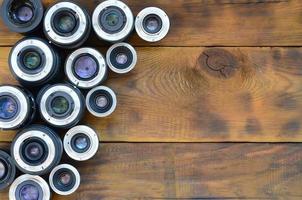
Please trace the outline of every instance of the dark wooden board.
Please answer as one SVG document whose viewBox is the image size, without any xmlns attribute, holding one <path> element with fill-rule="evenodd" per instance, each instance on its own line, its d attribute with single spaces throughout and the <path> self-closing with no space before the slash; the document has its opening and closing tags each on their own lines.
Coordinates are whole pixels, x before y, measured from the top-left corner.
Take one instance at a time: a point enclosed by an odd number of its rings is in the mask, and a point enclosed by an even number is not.
<svg viewBox="0 0 302 200">
<path fill-rule="evenodd" d="M 87 123 L 100 132 L 102 140 L 106 141 L 167 142 L 198 142 L 220 141 L 295 142 L 302 141 L 302 48 L 190 48 L 186 47 L 172 48 L 146 48 L 137 48 L 139 59 L 136 69 L 128 75 L 120 76 L 110 73 L 109 80 L 104 84 L 110 86 L 116 91 L 118 98 L 118 106 L 116 112 L 110 117 L 101 119 L 93 117 L 87 113 L 83 123 Z M 7 59 L 9 48 L 0 48 L 0 83 L 16 83 L 8 70 Z M 10 141 L 14 134 L 1 132 L 0 141 Z"/>
<path fill-rule="evenodd" d="M 298 144 L 205 144 L 188 143 L 186 144 L 174 143 L 160 144 L 134 143 L 103 144 L 95 158 L 87 162 L 81 163 L 75 163 L 82 176 L 82 183 L 79 190 L 73 195 L 66 197 L 56 196 L 52 199 L 79 200 L 122 199 L 152 199 L 185 198 L 248 199 L 302 199 L 302 173 L 301 169 L 302 161 L 302 146 Z M 7 190 L 0 194 L 0 199 L 7 199 Z"/>
<path fill-rule="evenodd" d="M 161 46 L 302 46 L 302 21 L 301 17 L 302 7 L 302 1 L 298 0 L 163 0 L 142 1 L 140 0 L 125 0 L 129 5 L 133 11 L 134 15 L 137 15 L 139 11 L 148 6 L 156 6 L 165 10 L 171 18 L 171 30 L 167 38 L 160 42 L 152 45 Z M 0 46 L 12 46 L 21 35 L 9 32 L 0 21 Z M 88 8 L 92 12 L 101 0 L 78 0 L 79 3 Z M 144 42 L 134 34 L 130 39 L 132 44 L 142 46 L 151 45 Z M 103 46 L 104 42 L 94 39 L 89 40 L 92 45 Z M 53 0 L 43 0 L 46 7 L 54 2 Z"/>
</svg>

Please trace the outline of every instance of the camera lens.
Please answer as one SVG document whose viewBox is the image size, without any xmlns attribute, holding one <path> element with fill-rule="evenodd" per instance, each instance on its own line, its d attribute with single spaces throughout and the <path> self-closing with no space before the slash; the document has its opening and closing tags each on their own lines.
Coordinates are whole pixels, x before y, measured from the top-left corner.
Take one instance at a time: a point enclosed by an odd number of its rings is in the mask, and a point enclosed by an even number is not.
<svg viewBox="0 0 302 200">
<path fill-rule="evenodd" d="M 63 148 L 62 142 L 59 136 L 51 129 L 45 126 L 39 125 L 33 125 L 19 132 L 14 139 L 11 148 L 12 156 L 14 161 L 19 169 L 23 172 L 28 174 L 37 175 L 41 175 L 45 174 L 49 172 L 58 164 L 61 159 Z"/>
<path fill-rule="evenodd" d="M 9 199 L 12 200 L 50 200 L 51 195 L 49 186 L 45 180 L 39 176 L 35 176 L 26 174 L 17 178 L 12 184 L 9 191 Z"/>
<path fill-rule="evenodd" d="M 162 10 L 158 8 L 154 7 L 149 7 L 144 9 L 137 15 L 135 23 L 135 26 L 137 34 L 144 40 L 150 42 L 156 42 L 161 40 L 166 36 L 169 31 L 170 27 L 170 23 L 168 15 Z"/>
<path fill-rule="evenodd" d="M 3 85 L 0 88 L 0 128 L 7 130 L 17 129 L 23 127 L 28 124 L 34 119 L 36 111 L 34 98 L 33 98 L 32 94 L 23 88 L 17 86 Z"/>
<path fill-rule="evenodd" d="M 99 145 L 99 141 L 98 134 L 91 128 L 87 126 L 83 125 L 79 125 L 70 129 L 65 135 L 63 143 L 65 151 L 69 157 L 75 160 L 79 161 L 83 161 L 87 160 L 91 158 L 95 155 L 98 150 Z"/>
<path fill-rule="evenodd" d="M 67 59 L 65 66 L 65 72 L 70 82 L 80 88 L 86 89 L 94 87 L 98 85 L 103 82 L 106 78 L 107 74 L 107 69 L 105 59 L 101 53 L 96 50 L 92 48 L 82 48 L 73 52 Z"/>
<path fill-rule="evenodd" d="M 76 125 L 82 118 L 84 113 L 85 107 L 85 100 L 80 90 L 69 84 L 56 84 L 54 85 L 49 85 L 43 88 L 39 93 L 37 99 L 38 104 L 40 109 L 40 113 L 43 119 L 51 125 L 58 128 L 69 128 Z"/>
<path fill-rule="evenodd" d="M 0 151 L 0 190 L 2 190 L 9 186 L 14 180 L 16 172 L 16 169 L 12 159 L 7 153 L 1 150 Z"/>
<path fill-rule="evenodd" d="M 135 50 L 130 44 L 124 43 L 117 43 L 110 47 L 107 53 L 106 59 L 109 67 L 111 70 L 117 73 L 122 74 L 130 72 L 135 66 L 137 62 L 137 54 Z"/>
<path fill-rule="evenodd" d="M 55 4 L 49 8 L 46 12 L 44 20 L 44 31 L 47 38 L 52 42 L 58 46 L 64 48 L 76 48 L 80 46 L 88 39 L 90 32 L 91 28 L 91 24 L 90 17 L 85 9 L 78 5 L 73 2 L 64 1 Z"/>
<path fill-rule="evenodd" d="M 40 24 L 42 20 L 44 11 L 42 3 L 40 0 L 4 0 L 2 4 L 1 12 L 4 23 L 7 25 L 10 30 L 15 32 L 22 33 L 28 33 L 32 32 L 36 30 Z"/>
<path fill-rule="evenodd" d="M 38 86 L 44 84 L 53 80 L 59 75 L 60 67 L 60 59 L 59 55 L 46 41 L 39 38 L 26 38 L 19 41 L 12 49 L 10 53 L 9 59 L 9 63 L 11 71 L 15 78 L 22 84 L 28 86 Z"/>
<path fill-rule="evenodd" d="M 105 86 L 98 86 L 89 91 L 86 97 L 86 106 L 89 112 L 93 115 L 97 117 L 106 117 L 112 114 L 116 108 L 117 104 L 117 99 L 115 94 L 114 91 L 109 88 Z"/>
<path fill-rule="evenodd" d="M 49 181 L 50 185 L 53 191 L 60 195 L 69 195 L 75 192 L 78 188 L 80 184 L 80 175 L 77 169 L 74 167 L 68 164 L 61 164 L 53 169 L 51 173 L 50 172 Z"/>
<path fill-rule="evenodd" d="M 94 10 L 92 18 L 92 22 L 94 30 L 99 37 L 99 38 L 109 42 L 116 42 L 121 41 L 128 37 L 128 36 L 132 31 L 134 27 L 134 20 L 132 12 L 128 6 L 124 3 L 120 1 L 116 0 L 108 0 L 99 4 L 95 10 Z"/>
</svg>

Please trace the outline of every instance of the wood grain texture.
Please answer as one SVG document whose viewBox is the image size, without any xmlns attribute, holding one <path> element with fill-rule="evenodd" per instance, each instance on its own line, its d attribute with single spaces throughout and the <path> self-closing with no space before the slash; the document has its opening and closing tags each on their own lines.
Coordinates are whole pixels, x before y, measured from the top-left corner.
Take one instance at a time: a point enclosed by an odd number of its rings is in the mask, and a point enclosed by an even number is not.
<svg viewBox="0 0 302 200">
<path fill-rule="evenodd" d="M 214 198 L 221 199 L 225 198 L 244 199 L 302 199 L 302 193 L 302 148 L 300 144 L 182 144 L 178 143 L 164 144 L 122 143 L 118 144 L 113 143 L 102 146 L 95 158 L 87 162 L 79 163 L 74 163 L 80 171 L 82 178 L 82 183 L 78 191 L 73 195 L 65 197 L 56 196 L 52 199 L 79 200 L 124 199 L 143 199 L 194 198 L 198 199 L 205 198 Z M 7 199 L 7 190 L 0 194 L 0 200 Z"/>
<path fill-rule="evenodd" d="M 118 98 L 118 106 L 116 111 L 112 116 L 102 119 L 93 117 L 87 113 L 83 123 L 89 124 L 101 133 L 101 139 L 105 141 L 168 142 L 189 142 L 230 141 L 275 142 L 295 142 L 302 141 L 302 48 L 138 48 L 139 61 L 135 70 L 127 75 L 121 76 L 110 74 L 109 79 L 104 85 L 108 85 L 116 91 Z M 0 48 L 0 83 L 16 83 L 8 69 L 6 59 L 10 48 Z M 1 132 L 0 137 L 2 141 L 10 141 L 14 134 Z"/>
<path fill-rule="evenodd" d="M 129 5 L 133 11 L 134 15 L 137 15 L 139 11 L 148 6 L 156 6 L 166 10 L 171 19 L 171 30 L 167 38 L 160 42 L 152 45 L 169 46 L 302 46 L 302 22 L 301 18 L 302 4 L 301 0 L 209 0 L 154 0 L 150 1 L 130 0 L 124 0 Z M 1 21 L 0 26 L 0 45 L 5 46 L 11 46 L 21 37 L 19 34 L 11 33 L 5 28 Z M 101 0 L 78 0 L 78 2 L 87 7 L 91 12 Z M 151 45 L 144 42 L 135 35 L 130 38 L 131 43 L 137 45 L 142 46 Z M 105 43 L 94 39 L 91 39 L 90 44 L 101 46 Z M 56 1 L 50 0 L 42 0 L 46 6 Z"/>
</svg>

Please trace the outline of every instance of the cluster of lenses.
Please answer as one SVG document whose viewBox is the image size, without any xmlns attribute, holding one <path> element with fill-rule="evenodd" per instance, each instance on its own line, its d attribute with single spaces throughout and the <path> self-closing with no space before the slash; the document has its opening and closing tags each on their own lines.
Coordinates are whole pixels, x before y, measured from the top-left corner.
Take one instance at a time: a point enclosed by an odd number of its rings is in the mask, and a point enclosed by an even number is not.
<svg viewBox="0 0 302 200">
<path fill-rule="evenodd" d="M 131 9 L 123 2 L 116 0 L 109 0 L 101 2 L 95 9 L 91 17 L 83 7 L 72 1 L 61 1 L 49 7 L 45 12 L 41 0 L 4 0 L 1 9 L 3 21 L 12 31 L 25 34 L 31 34 L 38 31 L 45 33 L 45 39 L 31 35 L 18 41 L 11 50 L 8 61 L 11 72 L 21 86 L 11 85 L 0 85 L 0 128 L 4 130 L 13 130 L 20 129 L 13 140 L 10 151 L 10 155 L 0 149 L 0 191 L 10 185 L 9 198 L 13 200 L 49 200 L 51 196 L 51 190 L 60 195 L 68 195 L 76 191 L 80 184 L 80 174 L 76 168 L 68 164 L 61 164 L 61 159 L 64 151 L 72 159 L 76 161 L 85 161 L 92 158 L 97 152 L 99 148 L 99 134 L 89 126 L 79 125 L 84 115 L 86 110 L 94 116 L 102 118 L 111 115 L 117 107 L 117 98 L 115 92 L 103 84 L 107 78 L 109 69 L 114 73 L 123 74 L 128 73 L 135 68 L 137 61 L 137 53 L 133 46 L 123 41 L 130 35 L 134 28 L 140 37 L 146 41 L 155 42 L 164 38 L 169 30 L 170 24 L 168 16 L 163 10 L 153 7 L 145 8 L 134 18 Z M 105 55 L 96 49 L 88 47 L 81 47 L 89 37 L 92 28 L 100 40 L 113 43 Z M 57 132 L 61 129 L 65 131 L 63 142 Z M 62 63 L 65 49 L 72 49 Z M 24 174 L 15 179 L 17 169 Z M 41 177 L 49 176 L 48 183 Z M 36 120 L 44 123 L 32 124 Z M 39 31 L 40 26 L 44 31 Z"/>
</svg>

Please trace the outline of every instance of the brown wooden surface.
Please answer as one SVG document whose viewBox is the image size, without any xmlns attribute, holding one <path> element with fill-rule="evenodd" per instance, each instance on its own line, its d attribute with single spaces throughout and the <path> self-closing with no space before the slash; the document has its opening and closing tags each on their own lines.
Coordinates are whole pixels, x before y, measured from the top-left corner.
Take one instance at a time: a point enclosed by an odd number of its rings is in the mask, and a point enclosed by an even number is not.
<svg viewBox="0 0 302 200">
<path fill-rule="evenodd" d="M 171 19 L 171 30 L 169 36 L 161 42 L 153 45 L 170 46 L 301 46 L 302 42 L 302 21 L 301 17 L 302 7 L 302 1 L 298 0 L 152 0 L 148 1 L 134 0 L 126 0 L 133 11 L 134 15 L 137 15 L 139 11 L 148 6 L 157 6 L 163 8 L 167 12 Z M 20 35 L 8 32 L 6 28 L 0 25 L 0 45 L 4 45 L 8 46 L 13 45 Z M 92 11 L 101 0 L 77 0 Z M 149 45 L 141 40 L 135 35 L 131 39 L 132 44 L 144 46 Z M 51 4 L 54 0 L 44 0 L 45 5 Z M 98 41 L 93 43 L 95 45 L 104 45 L 103 42 Z"/>
<path fill-rule="evenodd" d="M 139 61 L 135 70 L 126 76 L 119 76 L 111 74 L 109 79 L 105 84 L 110 86 L 117 92 L 118 100 L 118 107 L 115 113 L 110 117 L 103 119 L 96 118 L 87 113 L 84 123 L 89 124 L 100 132 L 102 140 L 107 141 L 163 142 L 232 141 L 249 141 L 256 142 L 289 141 L 293 142 L 302 141 L 302 48 L 194 48 L 190 47 L 168 48 L 138 48 Z M 0 56 L 1 72 L 0 83 L 12 83 L 16 82 L 9 72 L 7 64 L 7 58 L 10 48 L 0 48 Z M 15 135 L 10 133 L 0 135 L 1 140 L 9 141 Z"/>
<path fill-rule="evenodd" d="M 105 85 L 111 86 L 118 94 L 118 108 L 112 116 L 104 119 L 97 119 L 87 114 L 82 123 L 87 123 L 99 131 L 103 143 L 96 157 L 87 162 L 77 163 L 64 158 L 63 162 L 71 163 L 78 168 L 82 176 L 81 188 L 75 194 L 66 197 L 54 196 L 53 200 L 153 199 L 302 199 L 302 143 L 273 143 L 277 142 L 302 142 L 302 48 L 302 1 L 298 0 L 156 0 L 152 1 L 126 0 L 135 15 L 146 6 L 158 6 L 166 10 L 171 20 L 171 31 L 163 41 L 153 44 L 145 43 L 134 34 L 129 41 L 137 47 L 139 60 L 136 69 L 128 75 L 120 76 L 111 73 Z M 8 69 L 7 58 L 11 46 L 23 36 L 8 31 L 0 21 L 0 84 L 16 84 Z M 0 149 L 7 149 L 15 133 L 0 131 Z M 92 11 L 100 0 L 77 0 Z M 92 36 L 86 45 L 103 46 L 106 44 Z M 0 192 L 0 200 L 8 200 L 8 190 Z M 53 0 L 43 0 L 46 6 L 54 2 Z M 270 143 L 239 143 L 241 142 L 272 142 Z M 106 48 L 101 48 L 102 53 L 106 53 Z M 221 46 L 216 48 L 204 46 Z"/>
<path fill-rule="evenodd" d="M 187 198 L 248 199 L 302 199 L 301 180 L 302 148 L 300 144 L 177 144 L 121 143 L 119 144 L 104 144 L 95 158 L 85 163 L 76 164 L 82 176 L 82 183 L 78 192 L 68 197 L 55 196 L 54 199 L 79 200 L 122 199 L 150 199 Z M 5 190 L 1 195 L 2 199 L 8 198 Z"/>
</svg>

